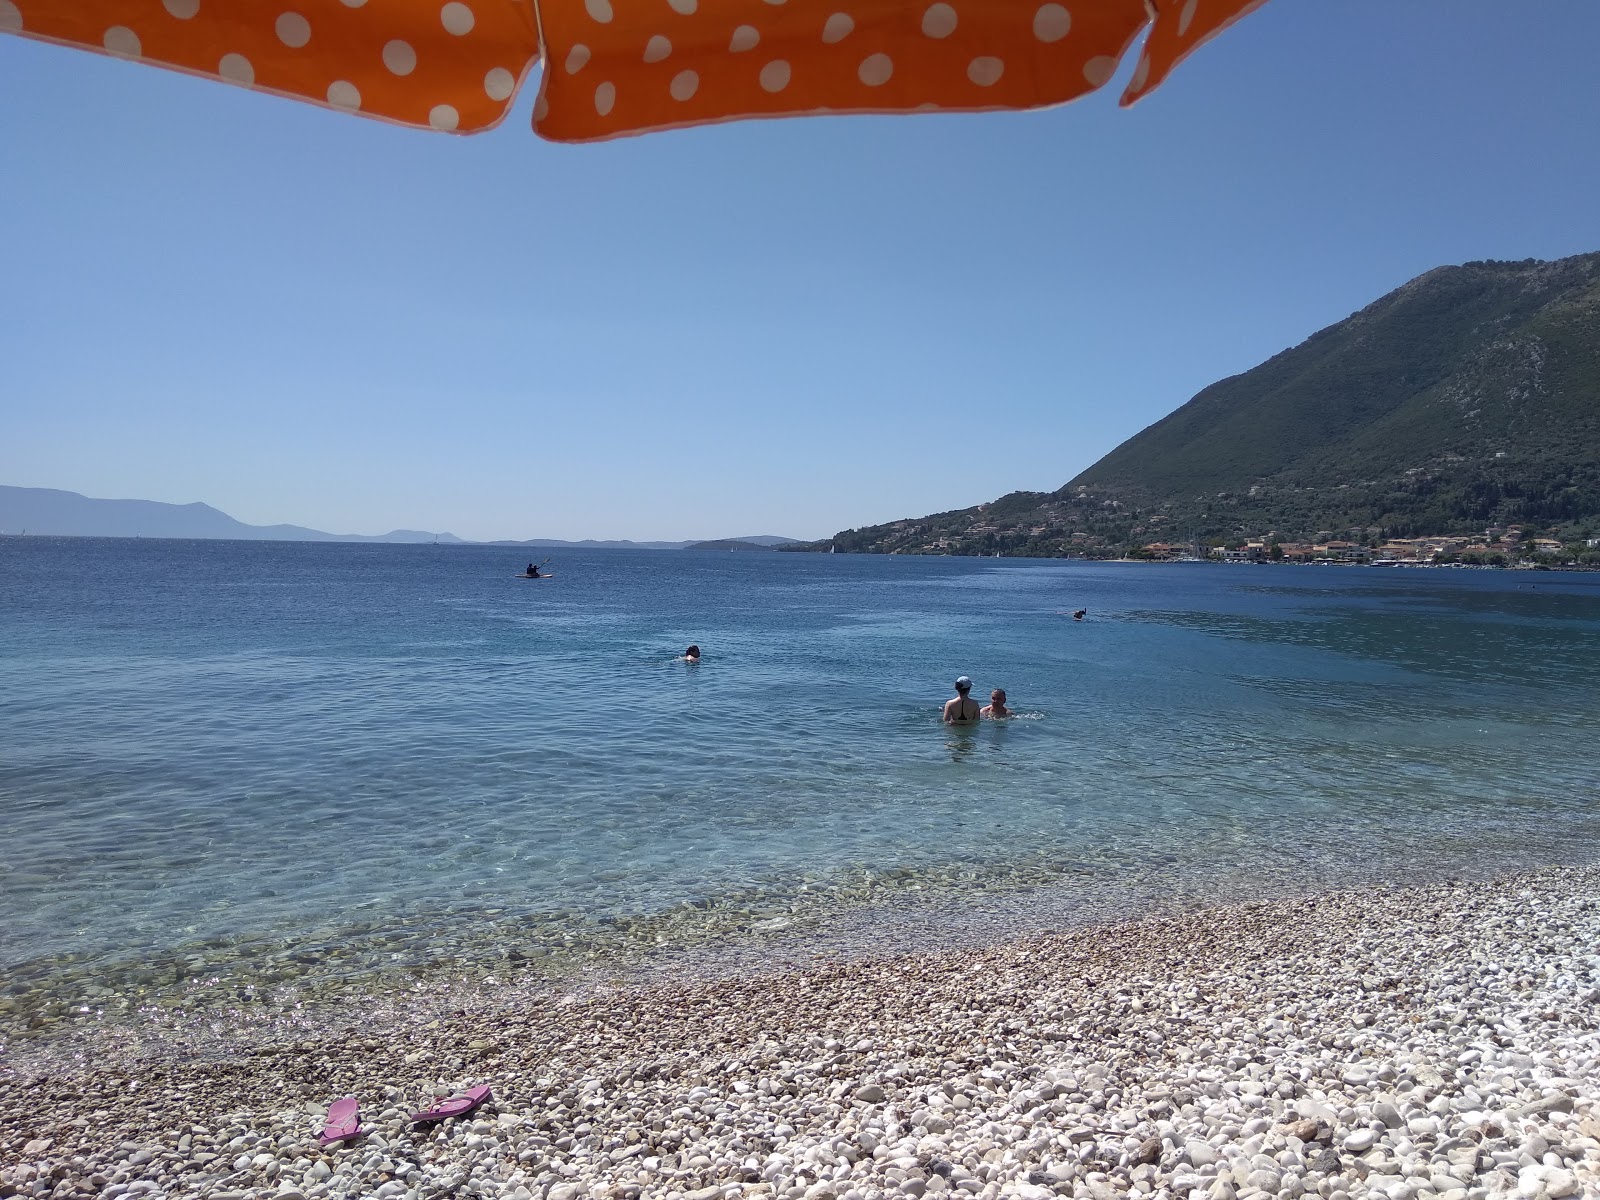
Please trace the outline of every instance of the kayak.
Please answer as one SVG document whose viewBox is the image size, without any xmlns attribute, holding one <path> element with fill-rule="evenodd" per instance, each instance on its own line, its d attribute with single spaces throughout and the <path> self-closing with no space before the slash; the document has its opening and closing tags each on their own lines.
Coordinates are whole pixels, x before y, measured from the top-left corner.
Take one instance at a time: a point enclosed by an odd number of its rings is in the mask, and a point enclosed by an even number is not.
<svg viewBox="0 0 1600 1200">
<path fill-rule="evenodd" d="M 512 578 L 524 580 L 543 580 L 553 578 L 553 573 L 542 573 L 537 576 L 531 576 L 524 573 L 513 574 Z"/>
</svg>

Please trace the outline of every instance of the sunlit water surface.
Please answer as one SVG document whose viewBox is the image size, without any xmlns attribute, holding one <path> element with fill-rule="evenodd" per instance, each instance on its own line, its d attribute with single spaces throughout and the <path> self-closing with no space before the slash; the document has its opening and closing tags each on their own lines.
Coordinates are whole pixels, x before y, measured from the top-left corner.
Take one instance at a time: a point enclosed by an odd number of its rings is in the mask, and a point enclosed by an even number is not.
<svg viewBox="0 0 1600 1200">
<path fill-rule="evenodd" d="M 1310 887 L 1355 879 L 1394 881 L 1587 858 L 1596 843 L 1600 576 L 1542 573 L 1128 564 L 692 552 L 560 552 L 546 584 L 513 580 L 527 554 L 492 548 L 7 538 L 0 553 L 0 974 L 32 987 L 53 973 L 226 956 L 230 947 L 271 945 L 338 970 L 342 945 L 381 948 L 349 958 L 350 968 L 472 958 L 470 946 L 515 940 L 518 923 L 570 942 L 609 924 L 728 905 L 779 928 L 785 912 L 922 886 L 958 913 L 964 891 L 1029 887 L 1221 896 L 1253 879 Z M 1007 690 L 1020 719 L 952 732 L 937 715 L 960 673 Z M 699 666 L 674 660 L 691 640 L 706 651 Z"/>
</svg>

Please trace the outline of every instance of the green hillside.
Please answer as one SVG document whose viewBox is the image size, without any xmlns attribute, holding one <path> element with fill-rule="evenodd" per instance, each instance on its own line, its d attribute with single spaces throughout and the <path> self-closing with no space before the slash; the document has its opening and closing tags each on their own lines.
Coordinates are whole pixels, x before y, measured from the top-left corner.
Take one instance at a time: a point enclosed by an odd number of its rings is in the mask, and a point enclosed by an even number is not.
<svg viewBox="0 0 1600 1200">
<path fill-rule="evenodd" d="M 1276 535 L 1292 540 L 1332 532 L 1360 539 L 1480 532 L 1489 525 L 1518 524 L 1567 536 L 1600 530 L 1600 253 L 1554 261 L 1479 262 L 1433 270 L 1246 373 L 1214 383 L 1173 413 L 1127 441 L 1055 493 L 1016 493 L 976 508 L 841 533 L 831 543 L 842 551 L 1044 554 L 1104 553 L 1158 539 L 1192 541 Z"/>
</svg>

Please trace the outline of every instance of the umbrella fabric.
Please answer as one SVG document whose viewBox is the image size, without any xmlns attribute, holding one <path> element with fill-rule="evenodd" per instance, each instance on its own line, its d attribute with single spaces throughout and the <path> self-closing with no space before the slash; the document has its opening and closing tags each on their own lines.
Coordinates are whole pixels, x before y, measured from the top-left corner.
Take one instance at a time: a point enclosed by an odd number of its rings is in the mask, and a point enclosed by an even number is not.
<svg viewBox="0 0 1600 1200">
<path fill-rule="evenodd" d="M 1151 0 L 1156 15 L 1139 61 L 1121 101 L 1123 106 L 1129 106 L 1158 87 L 1183 59 L 1231 25 L 1262 6 L 1267 0 Z"/>
<path fill-rule="evenodd" d="M 908 4 L 903 0 L 829 0 L 821 5 L 794 0 L 778 5 L 740 0 L 661 0 L 623 23 L 623 0 L 541 4 L 547 45 L 568 48 L 546 74 L 534 126 L 543 135 L 560 141 L 578 141 L 739 117 L 835 112 L 900 112 L 1029 108 L 1072 100 L 1104 84 L 1148 18 L 1143 0 L 1084 0 L 1041 3 L 1037 0 L 953 0 Z"/>
<path fill-rule="evenodd" d="M 538 35 L 534 10 L 522 0 L 209 0 L 0 0 L 0 29 L 200 74 L 237 84 L 425 128 L 471 133 L 494 125 L 506 115 L 520 81 L 538 57 Z"/>
<path fill-rule="evenodd" d="M 1123 103 L 1131 103 L 1155 88 L 1185 56 L 1265 0 L 585 0 L 15 0 L 0 0 L 0 30 L 175 68 L 409 125 L 463 133 L 489 128 L 502 119 L 543 47 L 547 65 L 535 109 L 534 128 L 548 139 L 578 142 L 742 118 L 849 112 L 976 111 L 1035 108 L 1067 102 L 1105 85 L 1141 30 L 1151 29 Z"/>
</svg>

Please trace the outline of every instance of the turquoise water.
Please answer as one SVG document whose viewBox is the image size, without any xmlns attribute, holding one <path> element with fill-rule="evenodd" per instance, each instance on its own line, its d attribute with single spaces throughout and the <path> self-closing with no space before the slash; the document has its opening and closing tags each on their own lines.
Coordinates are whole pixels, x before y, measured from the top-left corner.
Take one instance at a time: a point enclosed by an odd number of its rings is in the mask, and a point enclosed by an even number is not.
<svg viewBox="0 0 1600 1200">
<path fill-rule="evenodd" d="M 36 981 L 65 964 L 98 970 L 257 941 L 330 947 L 400 930 L 385 960 L 408 965 L 461 957 L 488 916 L 570 929 L 724 903 L 733 895 L 758 915 L 883 880 L 959 895 L 974 880 L 1206 893 L 1249 878 L 1305 882 L 1406 878 L 1586 857 L 1596 841 L 1600 576 L 678 552 L 560 552 L 548 584 L 512 580 L 527 554 L 486 548 L 7 538 L 0 545 L 0 975 Z M 937 720 L 952 677 L 1006 687 L 1020 720 L 951 732 Z M 699 666 L 673 660 L 691 640 L 705 649 Z"/>
</svg>

